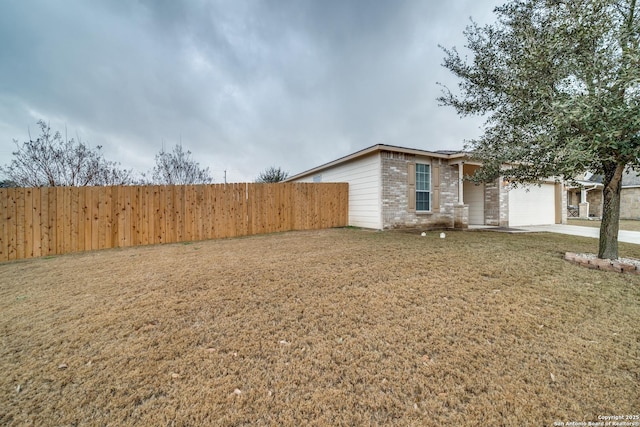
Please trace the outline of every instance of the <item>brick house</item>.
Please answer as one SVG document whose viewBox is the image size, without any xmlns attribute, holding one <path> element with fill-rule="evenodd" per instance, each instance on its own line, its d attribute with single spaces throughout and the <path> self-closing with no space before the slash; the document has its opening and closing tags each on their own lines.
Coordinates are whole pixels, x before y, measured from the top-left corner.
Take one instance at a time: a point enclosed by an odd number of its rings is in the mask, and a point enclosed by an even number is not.
<svg viewBox="0 0 640 427">
<path fill-rule="evenodd" d="M 471 161 L 463 151 L 428 151 L 382 144 L 378 144 L 290 177 L 286 181 L 309 182 L 349 182 L 349 225 L 375 229 L 419 228 L 424 229 L 447 228 L 466 228 L 470 225 L 487 225 L 508 227 L 560 223 L 566 222 L 566 193 L 560 184 L 550 181 L 526 188 L 512 189 L 508 183 L 498 180 L 492 183 L 477 185 L 462 178 L 473 174 L 480 165 Z"/>
<path fill-rule="evenodd" d="M 621 206 L 620 219 L 633 219 L 640 220 L 640 175 L 630 170 L 627 170 L 623 178 L 621 194 Z"/>
<path fill-rule="evenodd" d="M 587 172 L 576 180 L 579 186 L 567 186 L 567 196 L 569 217 L 598 218 L 602 217 L 603 195 L 603 191 L 602 176 L 592 174 Z M 623 175 L 620 205 L 620 219 L 632 219 L 636 220 L 640 219 L 640 176 L 628 168 Z"/>
</svg>

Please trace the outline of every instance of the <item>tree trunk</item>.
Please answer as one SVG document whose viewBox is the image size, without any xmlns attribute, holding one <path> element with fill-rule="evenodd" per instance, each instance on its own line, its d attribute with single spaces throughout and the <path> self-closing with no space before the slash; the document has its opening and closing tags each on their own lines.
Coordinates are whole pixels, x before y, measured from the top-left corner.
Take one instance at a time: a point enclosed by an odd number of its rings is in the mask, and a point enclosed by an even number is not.
<svg viewBox="0 0 640 427">
<path fill-rule="evenodd" d="M 605 259 L 618 259 L 618 239 L 620 208 L 620 199 L 622 184 L 622 178 L 625 166 L 624 164 L 616 163 L 611 163 L 604 166 L 603 191 L 603 201 L 602 220 L 600 230 L 598 258 Z"/>
</svg>

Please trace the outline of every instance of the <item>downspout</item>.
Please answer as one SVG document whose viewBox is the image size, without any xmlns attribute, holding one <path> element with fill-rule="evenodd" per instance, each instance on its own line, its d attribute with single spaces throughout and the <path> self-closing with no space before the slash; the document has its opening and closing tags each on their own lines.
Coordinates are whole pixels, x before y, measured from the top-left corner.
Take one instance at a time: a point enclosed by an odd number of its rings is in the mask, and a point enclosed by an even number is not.
<svg viewBox="0 0 640 427">
<path fill-rule="evenodd" d="M 583 200 L 585 203 L 586 201 L 587 192 L 597 188 L 597 185 L 592 186 L 594 187 L 588 188 L 582 188 L 581 191 L 581 201 Z"/>
<path fill-rule="evenodd" d="M 589 204 L 587 201 L 587 193 L 592 190 L 597 188 L 597 185 L 594 184 L 593 186 L 589 188 L 583 187 L 581 190 L 581 199 L 580 206 L 581 206 L 580 210 L 582 211 L 582 207 L 584 206 L 586 211 L 586 218 L 589 218 Z M 580 217 L 582 217 L 582 213 L 580 213 Z"/>
</svg>

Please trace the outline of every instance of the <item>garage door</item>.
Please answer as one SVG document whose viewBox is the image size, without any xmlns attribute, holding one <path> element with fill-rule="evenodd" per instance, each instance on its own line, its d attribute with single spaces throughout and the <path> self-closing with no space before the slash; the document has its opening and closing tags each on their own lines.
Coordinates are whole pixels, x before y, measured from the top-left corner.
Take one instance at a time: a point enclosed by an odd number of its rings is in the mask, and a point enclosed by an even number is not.
<svg viewBox="0 0 640 427">
<path fill-rule="evenodd" d="M 475 183 L 468 181 L 463 181 L 463 194 L 464 204 L 469 205 L 469 224 L 474 225 L 485 225 L 484 212 L 484 184 L 475 185 Z"/>
<path fill-rule="evenodd" d="M 554 184 L 544 184 L 539 187 L 535 186 L 513 189 L 509 191 L 509 227 L 532 225 L 555 224 L 555 188 Z"/>
</svg>

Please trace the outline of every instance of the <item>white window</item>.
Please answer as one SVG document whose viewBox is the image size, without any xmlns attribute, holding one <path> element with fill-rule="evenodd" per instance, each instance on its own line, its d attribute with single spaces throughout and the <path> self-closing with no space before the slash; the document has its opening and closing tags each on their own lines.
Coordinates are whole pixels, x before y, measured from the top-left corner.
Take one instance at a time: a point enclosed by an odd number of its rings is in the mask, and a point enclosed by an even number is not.
<svg viewBox="0 0 640 427">
<path fill-rule="evenodd" d="M 416 193 L 416 208 L 415 206 L 416 211 L 431 211 L 431 174 L 430 165 L 417 163 L 416 166 L 416 177 L 415 181 L 416 185 L 415 189 Z"/>
</svg>

